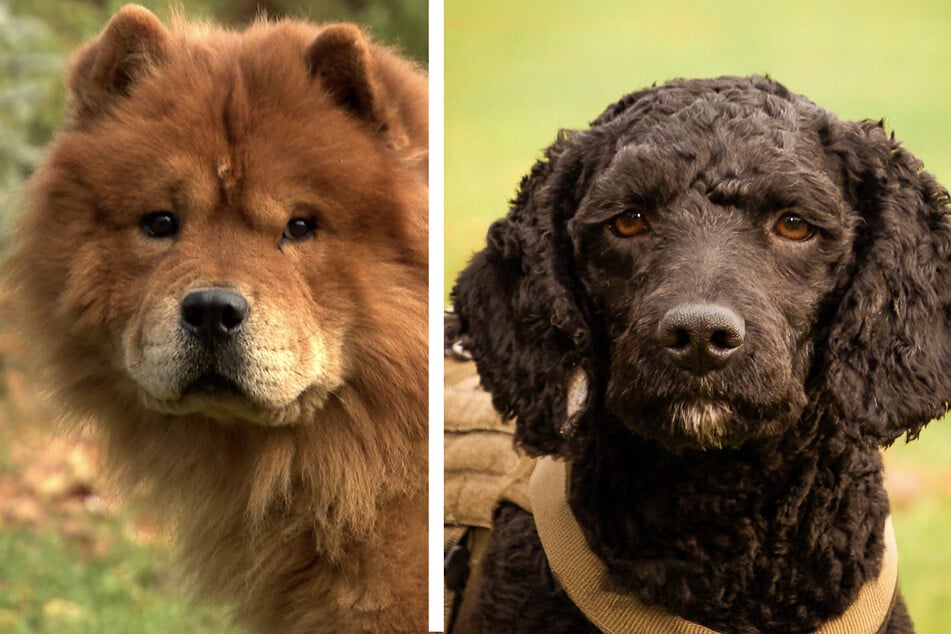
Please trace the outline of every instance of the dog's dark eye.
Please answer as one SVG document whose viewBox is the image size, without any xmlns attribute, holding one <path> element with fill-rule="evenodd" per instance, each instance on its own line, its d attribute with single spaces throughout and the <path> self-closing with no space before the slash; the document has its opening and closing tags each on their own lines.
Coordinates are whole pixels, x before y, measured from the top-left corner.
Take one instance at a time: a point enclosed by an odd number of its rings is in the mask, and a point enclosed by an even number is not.
<svg viewBox="0 0 951 634">
<path fill-rule="evenodd" d="M 311 218 L 293 218 L 286 225 L 282 235 L 282 238 L 293 241 L 300 241 L 308 239 L 314 234 L 316 227 L 316 222 Z"/>
<path fill-rule="evenodd" d="M 648 230 L 648 225 L 645 217 L 641 212 L 633 211 L 628 211 L 614 218 L 610 223 L 609 228 L 616 236 L 628 238 L 636 236 Z"/>
<path fill-rule="evenodd" d="M 810 239 L 815 233 L 815 227 L 804 220 L 799 215 L 788 213 L 780 217 L 774 226 L 774 232 L 781 237 L 789 240 L 800 241 L 804 241 Z"/>
<path fill-rule="evenodd" d="M 174 213 L 167 211 L 154 211 L 147 214 L 140 219 L 140 226 L 142 231 L 148 236 L 154 238 L 167 238 L 176 236 L 179 231 L 179 221 L 177 217 Z"/>
</svg>

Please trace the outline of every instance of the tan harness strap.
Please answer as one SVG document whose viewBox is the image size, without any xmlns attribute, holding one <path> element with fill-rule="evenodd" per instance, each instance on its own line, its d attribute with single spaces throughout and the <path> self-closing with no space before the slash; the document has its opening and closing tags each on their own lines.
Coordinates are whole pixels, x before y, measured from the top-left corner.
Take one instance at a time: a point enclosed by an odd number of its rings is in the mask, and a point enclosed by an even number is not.
<svg viewBox="0 0 951 634">
<path fill-rule="evenodd" d="M 713 630 L 668 613 L 660 607 L 646 604 L 621 591 L 613 584 L 603 563 L 590 549 L 567 501 L 567 463 L 547 457 L 537 461 L 530 485 L 531 506 L 540 538 L 553 573 L 571 599 L 593 624 L 608 634 L 654 633 L 687 634 L 716 634 Z M 882 569 L 877 579 L 869 581 L 860 591 L 856 600 L 844 614 L 826 623 L 818 630 L 818 634 L 876 634 L 890 613 L 897 584 L 897 551 L 891 521 L 888 517 L 885 526 L 885 554 Z"/>
</svg>

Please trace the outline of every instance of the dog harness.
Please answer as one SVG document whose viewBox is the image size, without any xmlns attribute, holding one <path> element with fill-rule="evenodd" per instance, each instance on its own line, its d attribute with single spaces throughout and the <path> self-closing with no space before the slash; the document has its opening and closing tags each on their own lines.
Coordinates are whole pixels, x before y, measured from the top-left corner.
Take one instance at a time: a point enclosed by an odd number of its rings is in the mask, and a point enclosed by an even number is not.
<svg viewBox="0 0 951 634">
<path fill-rule="evenodd" d="M 531 508 L 539 535 L 553 574 L 575 604 L 593 624 L 607 634 L 653 633 L 686 634 L 717 634 L 713 630 L 668 613 L 659 607 L 645 604 L 614 586 L 603 563 L 590 549 L 567 501 L 568 467 L 565 462 L 546 457 L 538 460 L 531 478 L 529 489 Z M 876 634 L 886 629 L 896 595 L 898 566 L 897 550 L 891 519 L 887 517 L 884 530 L 885 552 L 881 570 L 877 578 L 869 581 L 862 587 L 856 600 L 843 614 L 825 623 L 817 630 L 817 634 Z"/>
</svg>

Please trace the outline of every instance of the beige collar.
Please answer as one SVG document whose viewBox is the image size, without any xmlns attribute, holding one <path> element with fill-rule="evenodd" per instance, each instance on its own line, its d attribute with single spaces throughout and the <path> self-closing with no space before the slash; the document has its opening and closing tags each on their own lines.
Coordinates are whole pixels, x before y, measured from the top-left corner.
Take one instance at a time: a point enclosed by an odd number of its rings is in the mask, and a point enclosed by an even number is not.
<svg viewBox="0 0 951 634">
<path fill-rule="evenodd" d="M 606 567 L 588 547 L 582 531 L 568 505 L 566 491 L 566 463 L 547 457 L 538 460 L 530 484 L 530 499 L 537 530 L 553 573 L 571 599 L 593 624 L 608 634 L 657 633 L 684 634 L 716 634 L 713 630 L 670 614 L 659 607 L 646 604 L 617 589 L 610 579 Z M 818 630 L 818 634 L 876 634 L 890 612 L 897 585 L 898 556 L 891 520 L 887 517 L 884 528 L 885 552 L 882 568 L 878 578 L 870 581 L 862 587 L 856 600 L 845 613 L 826 623 Z"/>
</svg>

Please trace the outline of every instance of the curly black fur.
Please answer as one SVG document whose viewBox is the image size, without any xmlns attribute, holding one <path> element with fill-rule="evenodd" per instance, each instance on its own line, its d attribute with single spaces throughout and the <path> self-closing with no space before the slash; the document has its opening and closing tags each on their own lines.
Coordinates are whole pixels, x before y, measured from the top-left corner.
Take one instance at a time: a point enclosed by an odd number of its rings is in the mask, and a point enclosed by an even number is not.
<svg viewBox="0 0 951 634">
<path fill-rule="evenodd" d="M 679 80 L 630 94 L 611 106 L 586 130 L 562 132 L 524 180 L 508 216 L 492 225 L 486 246 L 459 277 L 453 296 L 462 334 L 499 411 L 517 418 L 516 442 L 529 453 L 574 459 L 570 503 L 591 546 L 621 585 L 643 600 L 722 632 L 807 632 L 846 609 L 862 585 L 880 572 L 887 502 L 878 449 L 946 414 L 951 394 L 951 221 L 948 192 L 878 122 L 845 122 L 768 78 Z M 501 509 L 487 562 L 476 631 L 583 631 L 579 614 L 551 576 L 530 516 L 514 508 Z M 723 367 L 690 372 L 673 362 L 657 325 L 673 308 L 694 303 L 724 305 L 745 324 L 745 338 Z M 588 378 L 589 396 L 567 422 L 569 377 L 580 370 Z M 609 229 L 617 218 L 636 212 L 649 228 L 631 239 Z M 804 239 L 785 239 L 775 228 L 790 212 L 812 229 Z M 912 632 L 911 623 L 899 599 L 888 632 Z"/>
</svg>

